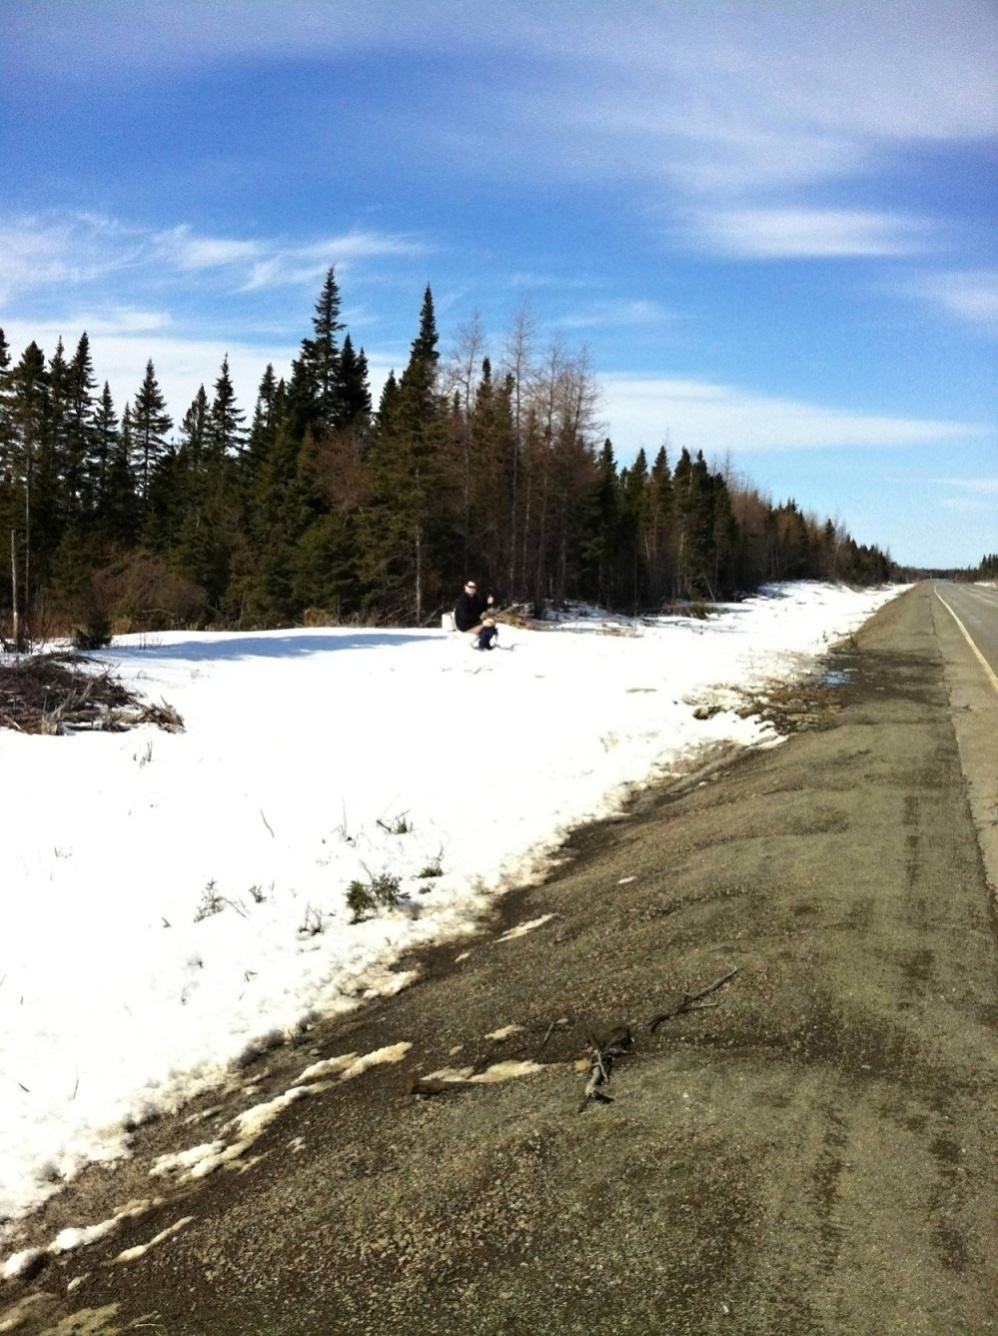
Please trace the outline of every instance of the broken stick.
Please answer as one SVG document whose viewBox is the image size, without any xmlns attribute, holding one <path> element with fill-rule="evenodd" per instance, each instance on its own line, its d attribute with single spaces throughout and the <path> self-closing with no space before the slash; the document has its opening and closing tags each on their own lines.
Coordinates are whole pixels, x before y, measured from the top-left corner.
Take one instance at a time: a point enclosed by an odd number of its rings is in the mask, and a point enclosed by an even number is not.
<svg viewBox="0 0 998 1336">
<path fill-rule="evenodd" d="M 649 1028 L 653 1033 L 662 1022 L 692 1011 L 707 1009 L 716 1004 L 705 1004 L 703 1000 L 729 982 L 740 970 L 736 967 L 717 979 L 701 990 L 692 994 L 684 991 L 682 998 L 677 1006 L 671 1010 L 660 1013 L 649 1020 Z"/>
</svg>

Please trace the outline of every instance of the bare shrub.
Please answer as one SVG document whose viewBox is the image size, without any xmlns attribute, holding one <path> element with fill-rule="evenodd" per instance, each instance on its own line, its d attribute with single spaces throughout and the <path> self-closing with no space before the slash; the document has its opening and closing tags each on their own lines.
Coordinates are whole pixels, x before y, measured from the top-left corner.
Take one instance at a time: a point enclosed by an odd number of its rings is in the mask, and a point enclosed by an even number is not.
<svg viewBox="0 0 998 1336">
<path fill-rule="evenodd" d="M 162 558 L 141 549 L 95 573 L 92 597 L 95 605 L 103 608 L 115 629 L 126 626 L 130 630 L 163 630 L 198 624 L 205 618 L 206 594 L 201 586 L 172 570 Z"/>
</svg>

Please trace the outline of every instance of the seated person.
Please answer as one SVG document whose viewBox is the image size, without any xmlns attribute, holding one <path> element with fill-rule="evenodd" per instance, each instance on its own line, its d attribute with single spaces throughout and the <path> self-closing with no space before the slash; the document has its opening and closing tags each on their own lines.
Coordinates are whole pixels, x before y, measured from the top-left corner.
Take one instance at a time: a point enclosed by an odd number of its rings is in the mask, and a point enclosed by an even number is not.
<svg viewBox="0 0 998 1336">
<path fill-rule="evenodd" d="M 494 618 L 482 614 L 494 604 L 494 597 L 490 592 L 484 599 L 478 592 L 475 580 L 467 580 L 461 595 L 457 599 L 454 611 L 455 624 L 458 630 L 476 637 L 475 649 L 492 649 L 498 633 Z"/>
</svg>

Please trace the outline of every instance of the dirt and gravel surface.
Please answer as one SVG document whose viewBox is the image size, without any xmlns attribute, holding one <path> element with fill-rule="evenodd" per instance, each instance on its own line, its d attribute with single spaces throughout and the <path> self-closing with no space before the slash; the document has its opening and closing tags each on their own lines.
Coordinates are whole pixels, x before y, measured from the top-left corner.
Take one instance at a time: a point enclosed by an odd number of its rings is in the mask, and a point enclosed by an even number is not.
<svg viewBox="0 0 998 1336">
<path fill-rule="evenodd" d="M 37 1268 L 0 1289 L 0 1331 L 96 1336 L 143 1330 L 175 1336 L 630 1333 L 678 1336 L 848 1336 L 861 1333 L 960 1336 L 998 1331 L 998 967 L 994 912 L 954 727 L 955 712 L 967 738 L 995 724 L 988 695 L 975 696 L 967 648 L 928 585 L 885 607 L 833 660 L 830 682 L 773 694 L 767 706 L 793 731 L 783 745 L 707 769 L 683 784 L 645 794 L 626 818 L 581 830 L 547 883 L 509 896 L 477 937 L 420 956 L 418 984 L 264 1057 L 179 1118 L 138 1129 L 130 1163 L 89 1172 L 30 1223 L 24 1243 L 47 1244 L 61 1227 L 102 1221 L 129 1199 L 160 1195 L 165 1201 L 84 1250 L 38 1258 Z M 284 1092 L 309 1063 L 350 1051 L 360 1053 L 408 1041 L 405 1057 L 292 1103 L 247 1154 L 196 1183 L 148 1178 L 153 1157 L 211 1139 L 233 1113 Z M 428 1098 L 411 1093 L 413 1080 L 447 1066 L 478 1071 L 511 1060 L 533 1060 L 543 1070 L 498 1083 L 465 1083 Z M 615 1102 L 584 1101 L 588 1045 L 624 1025 L 634 1039 L 602 1088 Z M 134 1261 L 111 1260 L 190 1216 L 189 1222 Z M 683 999 L 733 970 L 738 972 L 694 1009 L 680 1012 Z M 970 699 L 951 703 L 952 673 L 966 674 Z M 529 933 L 499 941 L 506 929 L 548 916 Z"/>
</svg>

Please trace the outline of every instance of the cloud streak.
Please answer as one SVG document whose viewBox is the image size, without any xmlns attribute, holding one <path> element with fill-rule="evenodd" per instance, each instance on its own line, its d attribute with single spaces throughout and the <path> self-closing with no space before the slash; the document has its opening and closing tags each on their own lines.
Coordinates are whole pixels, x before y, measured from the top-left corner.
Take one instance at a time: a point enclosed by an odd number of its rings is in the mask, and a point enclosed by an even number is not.
<svg viewBox="0 0 998 1336">
<path fill-rule="evenodd" d="M 209 279 L 232 291 L 248 292 L 313 283 L 332 265 L 347 267 L 364 261 L 419 256 L 431 251 L 427 242 L 411 236 L 360 229 L 304 242 L 272 237 L 250 239 L 199 235 L 186 223 L 164 230 L 143 229 L 93 214 L 51 214 L 0 220 L 0 307 L 22 293 L 52 288 L 83 287 L 127 270 L 133 287 L 162 280 L 164 275 L 193 280 Z"/>
<path fill-rule="evenodd" d="M 733 258 L 778 259 L 892 257 L 916 254 L 928 248 L 931 234 L 927 223 L 917 219 L 864 210 L 788 208 L 752 208 L 706 211 L 693 215 L 695 235 L 722 253 Z"/>
<path fill-rule="evenodd" d="M 908 290 L 944 313 L 989 332 L 998 334 L 998 270 L 980 270 L 927 274 L 910 284 Z"/>
<path fill-rule="evenodd" d="M 975 423 L 914 419 L 858 413 L 779 397 L 755 394 L 734 386 L 693 379 L 613 376 L 603 378 L 604 404 L 615 443 L 625 452 L 640 447 L 654 451 L 667 437 L 673 449 L 687 448 L 713 456 L 731 450 L 741 454 L 796 450 L 932 445 L 987 436 L 987 429 Z"/>
</svg>

